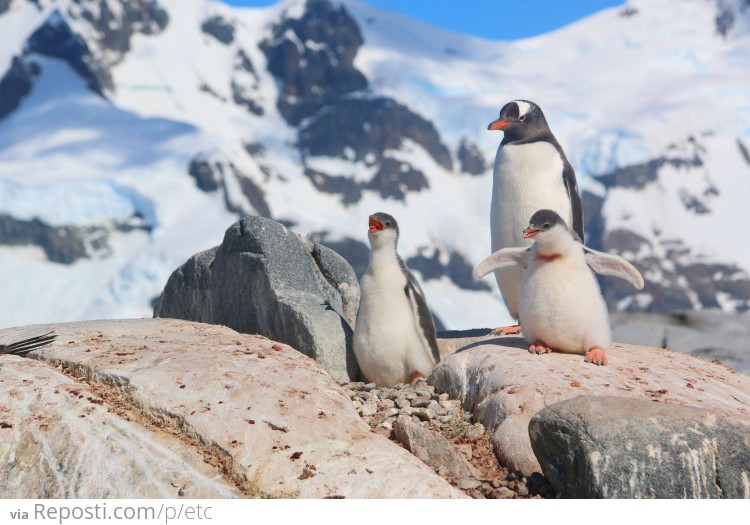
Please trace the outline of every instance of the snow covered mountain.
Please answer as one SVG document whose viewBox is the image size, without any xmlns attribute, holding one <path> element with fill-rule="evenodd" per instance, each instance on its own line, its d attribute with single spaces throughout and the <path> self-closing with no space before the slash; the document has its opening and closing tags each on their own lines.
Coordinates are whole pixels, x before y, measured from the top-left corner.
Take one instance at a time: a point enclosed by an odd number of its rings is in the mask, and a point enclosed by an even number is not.
<svg viewBox="0 0 750 525">
<path fill-rule="evenodd" d="M 343 253 L 360 273 L 367 264 L 367 215 L 376 211 L 392 212 L 402 226 L 400 252 L 421 279 L 433 310 L 447 328 L 494 326 L 509 321 L 492 280 L 474 281 L 471 269 L 489 253 L 489 213 L 492 161 L 501 136 L 485 129 L 505 102 L 522 97 L 539 103 L 577 172 L 585 206 L 587 245 L 623 254 L 645 273 L 647 287 L 637 295 L 615 281 L 603 280 L 609 303 L 620 310 L 660 312 L 712 308 L 741 312 L 750 309 L 750 250 L 746 233 L 750 217 L 750 47 L 750 0 L 631 0 L 625 7 L 601 12 L 555 32 L 523 41 L 489 41 L 447 32 L 356 0 L 286 0 L 265 9 L 236 9 L 207 0 L 0 0 L 0 326 L 94 318 L 148 316 L 170 272 L 192 254 L 219 243 L 226 228 L 245 213 L 269 216 Z"/>
</svg>

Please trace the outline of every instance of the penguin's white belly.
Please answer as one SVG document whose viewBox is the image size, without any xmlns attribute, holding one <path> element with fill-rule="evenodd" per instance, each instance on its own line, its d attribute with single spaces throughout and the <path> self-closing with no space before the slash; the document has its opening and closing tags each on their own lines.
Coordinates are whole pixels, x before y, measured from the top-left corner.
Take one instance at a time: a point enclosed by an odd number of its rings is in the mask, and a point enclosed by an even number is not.
<svg viewBox="0 0 750 525">
<path fill-rule="evenodd" d="M 519 145 L 507 145 L 499 147 L 495 160 L 491 212 L 491 228 L 492 252 L 508 247 L 530 246 L 531 241 L 523 238 L 522 232 L 528 225 L 528 221 L 534 213 L 542 209 L 550 209 L 558 213 L 568 224 L 572 226 L 572 208 L 562 176 L 564 165 L 558 152 L 552 144 L 543 141 L 534 143 Z M 518 295 L 523 272 L 517 268 L 510 268 L 495 271 L 495 276 L 511 315 L 517 318 L 518 306 Z"/>
<path fill-rule="evenodd" d="M 606 307 L 594 275 L 586 265 L 583 253 L 572 255 L 550 262 L 532 262 L 525 275 L 521 284 L 519 304 L 519 314 L 524 336 L 530 344 L 540 341 L 557 351 L 584 354 L 592 348 L 598 347 L 606 351 L 611 343 L 611 331 Z"/>
<path fill-rule="evenodd" d="M 381 273 L 375 277 L 369 273 L 364 275 L 360 284 L 362 294 L 354 333 L 353 348 L 358 364 L 367 379 L 381 386 L 388 386 L 398 383 L 409 383 L 412 372 L 419 372 L 426 377 L 434 366 L 431 351 L 425 344 L 412 306 L 404 290 L 408 283 L 398 267 L 390 275 Z"/>
</svg>

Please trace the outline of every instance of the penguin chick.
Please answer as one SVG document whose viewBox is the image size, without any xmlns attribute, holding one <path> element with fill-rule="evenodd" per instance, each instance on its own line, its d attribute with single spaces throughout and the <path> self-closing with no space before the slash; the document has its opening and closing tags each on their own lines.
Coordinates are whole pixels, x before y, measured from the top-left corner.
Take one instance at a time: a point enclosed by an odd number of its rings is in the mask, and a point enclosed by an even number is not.
<svg viewBox="0 0 750 525">
<path fill-rule="evenodd" d="M 569 229 L 565 221 L 555 211 L 544 209 L 534 213 L 527 228 L 522 233 L 523 237 L 535 241 L 530 248 L 505 248 L 494 253 L 480 263 L 475 272 L 478 278 L 500 268 L 516 267 L 525 269 L 520 287 L 519 314 L 525 340 L 530 343 L 529 352 L 540 354 L 554 350 L 566 353 L 584 354 L 586 362 L 602 365 L 607 363 L 605 352 L 611 345 L 611 332 L 606 305 L 593 272 L 622 278 L 639 290 L 644 287 L 644 280 L 639 271 L 621 257 L 596 251 L 583 246 L 577 234 Z"/>
<path fill-rule="evenodd" d="M 361 296 L 354 333 L 353 350 L 358 363 L 367 380 L 381 386 L 391 386 L 398 383 L 408 383 L 427 376 L 440 359 L 434 323 L 420 286 L 397 253 L 399 230 L 396 220 L 386 213 L 376 213 L 369 217 L 369 231 L 368 236 L 371 247 L 369 266 L 360 281 Z"/>
<path fill-rule="evenodd" d="M 531 101 L 516 100 L 503 105 L 498 118 L 488 125 L 488 130 L 503 130 L 504 137 L 498 148 L 494 164 L 490 227 L 493 252 L 504 248 L 529 246 L 530 242 L 520 234 L 531 214 L 541 209 L 552 209 L 572 225 L 575 232 L 583 240 L 583 214 L 574 171 L 557 140 L 550 129 L 541 108 Z M 515 319 L 519 319 L 518 299 L 522 274 L 521 268 L 512 267 L 496 270 L 495 276 L 504 301 L 509 312 Z M 502 331 L 506 333 L 516 333 L 518 328 L 509 330 L 506 326 Z"/>
<path fill-rule="evenodd" d="M 30 352 L 39 348 L 49 345 L 56 339 L 57 335 L 51 332 L 38 336 L 18 341 L 13 343 L 0 345 L 0 354 L 16 355 L 22 357 L 27 357 Z"/>
</svg>

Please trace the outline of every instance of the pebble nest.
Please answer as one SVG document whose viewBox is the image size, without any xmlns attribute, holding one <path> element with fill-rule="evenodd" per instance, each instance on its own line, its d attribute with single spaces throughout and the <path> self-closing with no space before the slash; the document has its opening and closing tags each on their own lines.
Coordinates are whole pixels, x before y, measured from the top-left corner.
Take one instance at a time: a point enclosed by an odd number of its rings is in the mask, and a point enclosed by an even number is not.
<svg viewBox="0 0 750 525">
<path fill-rule="evenodd" d="M 535 474 L 527 478 L 512 472 L 499 463 L 494 453 L 489 437 L 481 423 L 474 422 L 470 413 L 464 411 L 459 400 L 452 399 L 445 393 L 437 393 L 434 387 L 421 380 L 411 384 L 398 384 L 391 387 L 379 387 L 372 383 L 356 382 L 340 383 L 359 414 L 373 431 L 387 437 L 400 445 L 393 432 L 394 423 L 399 416 L 408 416 L 415 423 L 441 434 L 451 442 L 456 448 L 473 466 L 478 476 L 474 478 L 453 479 L 443 471 L 435 470 L 438 474 L 471 497 L 480 499 L 554 498 L 554 492 L 543 476 Z"/>
</svg>

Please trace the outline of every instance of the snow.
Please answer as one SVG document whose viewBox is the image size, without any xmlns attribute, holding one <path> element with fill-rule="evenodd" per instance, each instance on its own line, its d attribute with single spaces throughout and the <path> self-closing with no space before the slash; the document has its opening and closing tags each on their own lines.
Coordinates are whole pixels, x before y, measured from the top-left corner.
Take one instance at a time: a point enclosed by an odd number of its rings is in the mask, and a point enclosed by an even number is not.
<svg viewBox="0 0 750 525">
<path fill-rule="evenodd" d="M 367 243 L 367 217 L 378 210 L 394 214 L 402 228 L 399 251 L 405 259 L 424 250 L 459 251 L 471 265 L 488 256 L 491 171 L 474 178 L 441 168 L 419 145 L 409 141 L 387 155 L 405 161 L 426 175 L 430 187 L 396 202 L 367 191 L 359 202 L 344 207 L 338 196 L 318 192 L 302 171 L 295 130 L 286 124 L 276 109 L 278 87 L 258 46 L 282 14 L 301 16 L 304 1 L 288 0 L 266 8 L 231 8 L 214 1 L 159 0 L 171 19 L 163 33 L 133 36 L 130 50 L 111 71 L 116 89 L 103 98 L 91 93 L 69 67 L 53 59 L 34 57 L 43 71 L 20 109 L 0 122 L 0 212 L 25 220 L 36 218 L 50 225 L 97 226 L 141 216 L 152 229 L 110 235 L 111 255 L 64 265 L 49 263 L 38 248 L 0 246 L 0 326 L 103 317 L 150 316 L 150 304 L 172 271 L 194 253 L 214 246 L 237 217 L 226 210 L 222 193 L 203 194 L 187 174 L 187 165 L 197 154 L 230 163 L 262 187 L 274 217 L 294 222 L 297 234 L 327 231 L 331 240 L 350 237 Z M 750 272 L 750 248 L 739 243 L 729 224 L 748 224 L 745 196 L 750 194 L 750 167 L 742 157 L 736 140 L 750 141 L 749 32 L 742 30 L 723 38 L 714 32 L 715 4 L 704 0 L 630 1 L 639 13 L 624 19 L 617 9 L 606 10 L 547 35 L 516 41 L 491 41 L 447 32 L 357 0 L 341 3 L 357 20 L 365 42 L 354 60 L 370 81 L 370 95 L 391 97 L 433 122 L 454 156 L 461 138 L 471 138 L 491 163 L 502 134 L 485 130 L 504 104 L 517 98 L 538 102 L 578 174 L 579 187 L 603 196 L 606 190 L 591 177 L 658 157 L 693 135 L 704 148 L 704 166 L 688 169 L 664 166 L 657 182 L 642 189 L 617 188 L 608 192 L 603 212 L 609 230 L 622 226 L 652 241 L 658 256 L 666 253 L 665 239 L 681 239 L 690 250 L 689 259 L 735 264 Z M 450 329 L 509 324 L 510 320 L 491 278 L 492 293 L 461 290 L 447 278 L 422 283 L 433 310 Z M 15 2 L 0 21 L 0 71 L 5 71 L 35 28 L 51 13 L 51 5 L 40 11 L 30 3 Z M 308 158 L 310 168 L 364 182 L 374 175 L 373 159 L 355 163 L 339 158 Z M 203 19 L 218 14 L 236 26 L 235 40 L 226 46 L 200 30 Z M 233 79 L 264 109 L 258 117 L 232 101 Z M 228 200 L 250 210 L 250 205 L 232 176 L 227 178 Z M 697 196 L 712 212 L 700 215 L 685 209 L 682 196 Z M 235 70 L 240 51 L 252 61 L 257 77 Z M 242 147 L 247 142 L 265 146 L 263 155 L 251 158 Z M 646 293 L 633 299 L 643 306 L 653 299 Z M 69 0 L 60 0 L 53 5 L 65 13 Z M 722 305 L 732 309 L 732 301 L 722 296 Z M 704 194 L 715 187 L 719 195 Z"/>
</svg>

